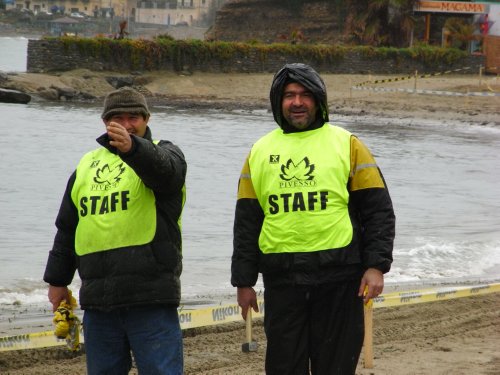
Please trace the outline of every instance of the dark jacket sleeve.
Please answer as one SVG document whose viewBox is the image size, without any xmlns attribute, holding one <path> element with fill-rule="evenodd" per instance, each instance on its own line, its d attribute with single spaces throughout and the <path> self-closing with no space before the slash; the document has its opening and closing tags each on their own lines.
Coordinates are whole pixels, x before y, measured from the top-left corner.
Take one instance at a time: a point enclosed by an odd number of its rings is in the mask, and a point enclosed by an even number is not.
<svg viewBox="0 0 500 375">
<path fill-rule="evenodd" d="M 78 222 L 78 215 L 77 210 L 71 198 L 71 192 L 76 176 L 76 171 L 71 176 L 67 184 L 56 220 L 55 224 L 57 229 L 52 249 L 49 253 L 48 259 L 45 270 L 43 280 L 48 283 L 55 286 L 67 286 L 72 282 L 77 266 L 76 255 L 74 251 L 74 244 L 76 227 Z"/>
<path fill-rule="evenodd" d="M 364 268 L 376 268 L 384 273 L 389 272 L 393 258 L 392 255 L 395 232 L 395 218 L 390 197 L 387 189 L 367 189 L 352 193 L 351 197 L 359 214 L 362 230 L 362 257 Z"/>
<path fill-rule="evenodd" d="M 253 187 L 247 158 L 241 173 L 238 186 L 238 198 L 236 203 L 235 216 L 233 231 L 233 251 L 231 267 L 231 284 L 236 287 L 250 287 L 255 285 L 258 277 L 260 251 L 258 241 L 262 225 L 264 218 L 264 214 L 258 201 Z"/>
<path fill-rule="evenodd" d="M 233 235 L 233 251 L 231 269 L 231 284 L 236 287 L 250 287 L 255 285 L 258 277 L 260 252 L 258 242 L 264 215 L 261 207 L 256 199 L 238 199 L 236 205 Z"/>
<path fill-rule="evenodd" d="M 395 216 L 391 198 L 383 176 L 374 159 L 366 147 L 356 138 L 352 136 L 351 145 L 351 177 L 349 185 L 350 195 L 350 202 L 356 211 L 361 225 L 362 236 L 361 254 L 364 268 L 376 268 L 384 273 L 389 272 L 393 258 L 392 256 L 395 233 Z"/>
<path fill-rule="evenodd" d="M 134 170 L 144 183 L 148 187 L 156 192 L 169 194 L 178 192 L 183 186 L 185 181 L 187 167 L 183 152 L 176 146 L 168 141 L 161 141 L 157 144 L 147 139 L 133 136 L 134 144 L 133 151 L 119 156 Z"/>
</svg>

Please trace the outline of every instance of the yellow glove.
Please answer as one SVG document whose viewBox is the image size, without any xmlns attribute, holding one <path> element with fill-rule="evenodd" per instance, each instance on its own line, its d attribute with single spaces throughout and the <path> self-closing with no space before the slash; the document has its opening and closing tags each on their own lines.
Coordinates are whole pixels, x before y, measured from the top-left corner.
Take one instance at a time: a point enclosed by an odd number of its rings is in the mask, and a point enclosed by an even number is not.
<svg viewBox="0 0 500 375">
<path fill-rule="evenodd" d="M 77 316 L 73 314 L 73 309 L 77 307 L 76 299 L 73 297 L 71 291 L 69 291 L 70 303 L 63 299 L 54 314 L 53 322 L 55 325 L 54 335 L 60 339 L 65 339 L 70 350 L 75 351 L 79 350 L 80 347 L 79 342 L 79 338 L 80 322 Z"/>
</svg>

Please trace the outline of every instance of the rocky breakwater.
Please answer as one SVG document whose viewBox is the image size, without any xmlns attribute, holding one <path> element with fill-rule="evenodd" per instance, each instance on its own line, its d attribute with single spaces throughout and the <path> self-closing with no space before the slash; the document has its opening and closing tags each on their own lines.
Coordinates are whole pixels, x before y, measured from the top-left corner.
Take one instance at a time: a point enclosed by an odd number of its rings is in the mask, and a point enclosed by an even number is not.
<svg viewBox="0 0 500 375">
<path fill-rule="evenodd" d="M 97 73 L 85 70 L 75 70 L 73 71 L 47 74 L 33 73 L 0 73 L 0 101 L 7 102 L 7 98 L 18 99 L 17 103 L 22 103 L 21 98 L 30 98 L 24 103 L 28 103 L 33 98 L 37 100 L 48 101 L 93 101 L 103 97 L 110 91 L 117 88 L 125 86 L 133 86 L 137 88 L 144 84 L 144 79 L 141 80 L 140 74 L 111 76 L 103 73 Z M 5 93 L 5 100 L 2 100 L 2 93 Z"/>
<path fill-rule="evenodd" d="M 4 73 L 0 73 L 0 102 L 7 103 L 11 103 L 26 104 L 31 101 L 31 96 L 22 91 L 13 89 L 5 88 L 3 87 L 2 83 L 9 80 L 8 75 Z"/>
<path fill-rule="evenodd" d="M 15 90 L 4 89 L 0 88 L 0 102 L 7 103 L 26 104 L 30 102 L 31 100 L 31 96 L 22 92 Z"/>
</svg>

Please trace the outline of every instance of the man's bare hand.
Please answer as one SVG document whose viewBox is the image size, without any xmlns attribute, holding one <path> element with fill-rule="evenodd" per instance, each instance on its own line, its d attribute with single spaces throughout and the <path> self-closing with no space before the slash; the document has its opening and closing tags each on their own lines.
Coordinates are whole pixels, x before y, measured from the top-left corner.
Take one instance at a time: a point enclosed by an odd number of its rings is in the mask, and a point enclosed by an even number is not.
<svg viewBox="0 0 500 375">
<path fill-rule="evenodd" d="M 364 301 L 366 304 L 369 300 L 378 296 L 382 293 L 384 285 L 384 278 L 383 274 L 380 270 L 373 268 L 368 268 L 365 272 L 362 278 L 359 290 L 358 292 L 358 296 L 363 296 Z"/>
<path fill-rule="evenodd" d="M 252 307 L 255 312 L 259 312 L 257 301 L 256 294 L 255 290 L 251 287 L 241 287 L 243 288 L 237 287 L 237 301 L 242 310 L 242 316 L 244 320 L 246 320 L 247 314 L 248 309 Z"/>
<path fill-rule="evenodd" d="M 109 121 L 106 126 L 107 133 L 110 138 L 110 145 L 115 147 L 122 153 L 126 153 L 131 150 L 132 146 L 132 140 L 130 135 L 125 127 L 120 124 L 116 122 Z"/>
<path fill-rule="evenodd" d="M 52 305 L 53 309 L 53 312 L 56 311 L 60 304 L 62 300 L 66 300 L 69 304 L 71 301 L 69 294 L 69 291 L 67 287 L 59 287 L 50 285 L 48 291 L 48 297 L 49 301 Z"/>
</svg>

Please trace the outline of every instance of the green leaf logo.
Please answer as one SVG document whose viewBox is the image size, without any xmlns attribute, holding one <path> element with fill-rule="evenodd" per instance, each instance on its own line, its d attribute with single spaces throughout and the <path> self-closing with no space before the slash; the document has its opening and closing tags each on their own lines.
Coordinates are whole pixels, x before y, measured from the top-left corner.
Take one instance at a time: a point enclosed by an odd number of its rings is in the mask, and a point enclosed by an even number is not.
<svg viewBox="0 0 500 375">
<path fill-rule="evenodd" d="M 113 185 L 120 181 L 120 177 L 123 173 L 125 171 L 125 167 L 123 167 L 123 163 L 118 164 L 112 170 L 108 164 L 105 165 L 101 168 L 96 170 L 96 175 L 94 178 L 94 182 L 101 184 Z"/>
<path fill-rule="evenodd" d="M 296 164 L 290 158 L 285 164 L 281 166 L 281 171 L 280 178 L 287 181 L 294 179 L 301 181 L 314 179 L 314 176 L 312 174 L 315 169 L 315 165 L 310 163 L 308 157 L 306 157 Z"/>
</svg>

